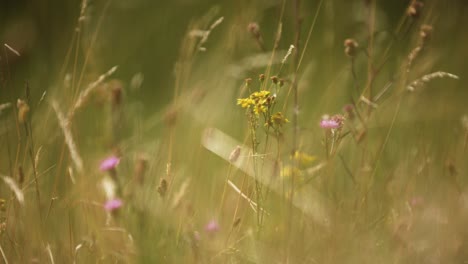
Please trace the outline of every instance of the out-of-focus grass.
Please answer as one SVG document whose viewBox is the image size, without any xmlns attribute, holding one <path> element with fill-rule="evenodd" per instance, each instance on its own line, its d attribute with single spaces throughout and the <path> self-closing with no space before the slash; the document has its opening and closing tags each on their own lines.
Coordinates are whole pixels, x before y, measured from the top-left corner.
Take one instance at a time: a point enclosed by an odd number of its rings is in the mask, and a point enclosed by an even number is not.
<svg viewBox="0 0 468 264">
<path fill-rule="evenodd" d="M 210 3 L 177 2 L 160 6 L 145 0 L 127 4 L 122 1 L 104 1 L 83 7 L 80 19 L 80 6 L 69 7 L 74 18 L 53 26 L 45 42 L 41 40 L 42 31 L 52 20 L 44 17 L 55 6 L 25 4 L 23 16 L 14 17 L 14 8 L 4 20 L 5 43 L 19 52 L 19 57 L 3 45 L 0 57 L 1 97 L 0 127 L 1 225 L 1 259 L 7 263 L 41 262 L 234 263 L 461 263 L 468 261 L 466 223 L 468 206 L 466 149 L 468 131 L 465 47 L 468 41 L 464 28 L 467 8 L 465 2 L 426 1 L 418 17 L 407 17 L 408 2 L 384 3 L 374 1 L 349 1 L 301 3 L 299 14 L 302 20 L 298 53 L 303 56 L 300 66 L 294 53 L 286 61 L 279 76 L 286 81 L 277 93 L 275 111 L 282 111 L 291 122 L 284 124 L 281 137 L 265 136 L 263 122 L 256 128 L 259 144 L 253 156 L 246 110 L 236 105 L 236 99 L 250 96 L 243 79 L 252 77 L 251 92 L 259 88 L 258 74 L 266 74 L 265 87 L 271 86 L 270 76 L 277 74 L 288 47 L 295 42 L 297 17 L 294 12 L 295 1 L 251 3 L 243 2 L 227 3 L 211 8 Z M 109 214 L 103 209 L 109 194 L 102 189 L 102 182 L 110 173 L 99 170 L 100 162 L 111 155 L 121 157 L 116 172 L 123 207 Z M 345 104 L 353 104 L 360 117 L 347 116 L 343 128 L 332 133 L 318 126 L 323 115 L 344 114 L 342 109 Z M 434 79 L 410 93 L 406 86 L 425 75 L 440 71 L 456 74 L 460 79 L 444 78 Z M 355 38 L 360 46 L 353 61 L 344 52 L 343 41 L 348 38 Z M 205 44 L 193 35 L 194 30 L 207 30 L 220 16 L 225 19 L 211 30 Z M 261 51 L 247 25 L 258 22 L 265 51 Z M 316 158 L 311 163 L 301 164 L 290 155 L 294 148 Z M 420 28 L 425 23 L 433 26 L 432 37 L 421 46 Z M 298 109 L 294 111 L 294 79 L 297 67 Z M 422 47 L 407 72 L 409 54 L 418 46 Z M 373 107 L 359 99 L 373 98 L 385 89 Z M 82 171 L 72 154 L 73 150 L 83 160 Z M 283 23 L 280 38 L 275 44 L 279 22 Z M 227 184 L 228 180 L 240 189 L 245 198 Z M 119 65 L 116 73 L 102 76 L 115 65 Z M 28 104 L 29 110 L 16 103 L 19 97 Z M 83 106 L 75 107 L 78 98 L 85 99 Z M 22 82 L 28 80 L 30 97 Z M 240 150 L 236 159 L 232 155 L 238 145 Z M 16 196 L 24 193 L 24 205 Z M 57 118 L 58 111 L 64 114 L 64 121 Z M 38 46 L 22 45 L 34 41 Z M 339 133 L 344 137 L 331 139 Z"/>
</svg>

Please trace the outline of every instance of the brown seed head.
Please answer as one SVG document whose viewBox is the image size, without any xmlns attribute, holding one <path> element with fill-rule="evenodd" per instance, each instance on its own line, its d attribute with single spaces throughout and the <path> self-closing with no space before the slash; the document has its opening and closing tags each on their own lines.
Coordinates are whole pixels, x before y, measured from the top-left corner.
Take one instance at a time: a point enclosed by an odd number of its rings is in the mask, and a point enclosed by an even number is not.
<svg viewBox="0 0 468 264">
<path fill-rule="evenodd" d="M 345 53 L 346 55 L 350 57 L 354 57 L 356 55 L 357 51 L 357 50 L 359 46 L 356 40 L 349 38 L 344 41 Z"/>
<path fill-rule="evenodd" d="M 431 37 L 433 29 L 434 28 L 430 25 L 425 24 L 423 25 L 422 25 L 420 30 L 419 35 L 422 41 L 428 41 Z"/>
<path fill-rule="evenodd" d="M 354 106 L 352 104 L 348 104 L 343 107 L 343 112 L 345 113 L 345 117 L 351 120 L 355 119 L 354 118 Z"/>
<path fill-rule="evenodd" d="M 285 80 L 281 78 L 280 80 L 279 78 L 279 87 L 282 87 L 283 86 L 285 81 L 283 81 Z"/>
<path fill-rule="evenodd" d="M 424 5 L 421 1 L 413 0 L 407 10 L 407 15 L 411 17 L 416 18 L 421 14 L 422 10 L 422 9 Z"/>
<path fill-rule="evenodd" d="M 252 23 L 249 23 L 247 28 L 250 33 L 256 38 L 259 38 L 260 36 L 260 28 L 258 24 L 254 22 L 250 22 Z"/>
<path fill-rule="evenodd" d="M 270 78 L 274 84 L 277 84 L 279 79 L 278 78 L 277 76 L 274 76 L 270 77 Z"/>
<path fill-rule="evenodd" d="M 263 82 L 265 78 L 265 74 L 261 74 L 259 75 L 259 79 L 262 83 Z"/>
</svg>

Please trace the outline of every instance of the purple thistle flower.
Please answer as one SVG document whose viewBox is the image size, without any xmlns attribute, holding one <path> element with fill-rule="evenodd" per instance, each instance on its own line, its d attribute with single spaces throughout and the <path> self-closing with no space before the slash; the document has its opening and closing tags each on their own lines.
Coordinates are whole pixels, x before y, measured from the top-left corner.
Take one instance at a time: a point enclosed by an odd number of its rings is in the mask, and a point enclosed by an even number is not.
<svg viewBox="0 0 468 264">
<path fill-rule="evenodd" d="M 116 210 L 120 208 L 123 204 L 122 200 L 118 199 L 113 199 L 106 201 L 106 203 L 104 205 L 104 209 L 109 212 L 115 211 Z"/>
<path fill-rule="evenodd" d="M 326 129 L 336 129 L 340 127 L 341 126 L 339 122 L 335 120 L 329 119 L 322 119 L 320 123 L 320 127 Z"/>
<path fill-rule="evenodd" d="M 107 171 L 115 169 L 115 167 L 119 164 L 120 160 L 121 159 L 115 156 L 111 156 L 101 162 L 100 166 L 100 170 L 103 171 Z"/>
<path fill-rule="evenodd" d="M 345 119 L 344 116 L 340 115 L 335 115 L 330 118 L 324 117 L 321 121 L 319 126 L 325 129 L 340 129 L 343 125 Z"/>
<path fill-rule="evenodd" d="M 214 220 L 212 220 L 208 222 L 205 226 L 205 231 L 209 233 L 215 233 L 220 230 L 219 224 Z"/>
</svg>

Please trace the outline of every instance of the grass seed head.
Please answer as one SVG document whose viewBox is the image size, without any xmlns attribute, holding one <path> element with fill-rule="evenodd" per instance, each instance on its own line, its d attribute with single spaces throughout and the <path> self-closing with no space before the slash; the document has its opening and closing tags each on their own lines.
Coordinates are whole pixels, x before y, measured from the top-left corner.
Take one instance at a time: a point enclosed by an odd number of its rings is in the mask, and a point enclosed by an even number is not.
<svg viewBox="0 0 468 264">
<path fill-rule="evenodd" d="M 27 117 L 30 111 L 30 107 L 28 105 L 24 100 L 18 99 L 17 101 L 18 115 L 18 119 L 21 124 L 25 123 L 27 119 Z"/>
<path fill-rule="evenodd" d="M 168 184 L 166 179 L 162 178 L 160 181 L 159 185 L 157 189 L 157 191 L 161 197 L 165 197 L 168 187 Z"/>
</svg>

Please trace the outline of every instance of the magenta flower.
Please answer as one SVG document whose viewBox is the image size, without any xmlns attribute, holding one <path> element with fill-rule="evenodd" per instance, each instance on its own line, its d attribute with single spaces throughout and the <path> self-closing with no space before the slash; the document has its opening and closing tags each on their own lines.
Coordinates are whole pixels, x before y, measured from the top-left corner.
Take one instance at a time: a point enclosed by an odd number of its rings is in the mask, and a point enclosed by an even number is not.
<svg viewBox="0 0 468 264">
<path fill-rule="evenodd" d="M 101 162 L 100 166 L 100 170 L 103 171 L 107 171 L 115 169 L 115 167 L 119 164 L 120 160 L 121 159 L 115 156 L 111 156 Z"/>
<path fill-rule="evenodd" d="M 330 118 L 323 118 L 320 123 L 320 127 L 324 128 L 325 129 L 338 129 L 342 127 L 345 119 L 342 115 L 335 115 Z"/>
<path fill-rule="evenodd" d="M 109 212 L 112 212 L 120 208 L 123 204 L 122 200 L 118 199 L 111 199 L 113 200 L 108 200 L 104 205 L 104 209 Z"/>
<path fill-rule="evenodd" d="M 209 233 L 215 233 L 220 230 L 219 224 L 214 220 L 212 220 L 208 222 L 205 226 L 205 231 Z"/>
<path fill-rule="evenodd" d="M 336 129 L 340 127 L 340 123 L 338 121 L 330 119 L 322 119 L 320 123 L 320 127 L 321 127 L 325 129 Z"/>
</svg>

